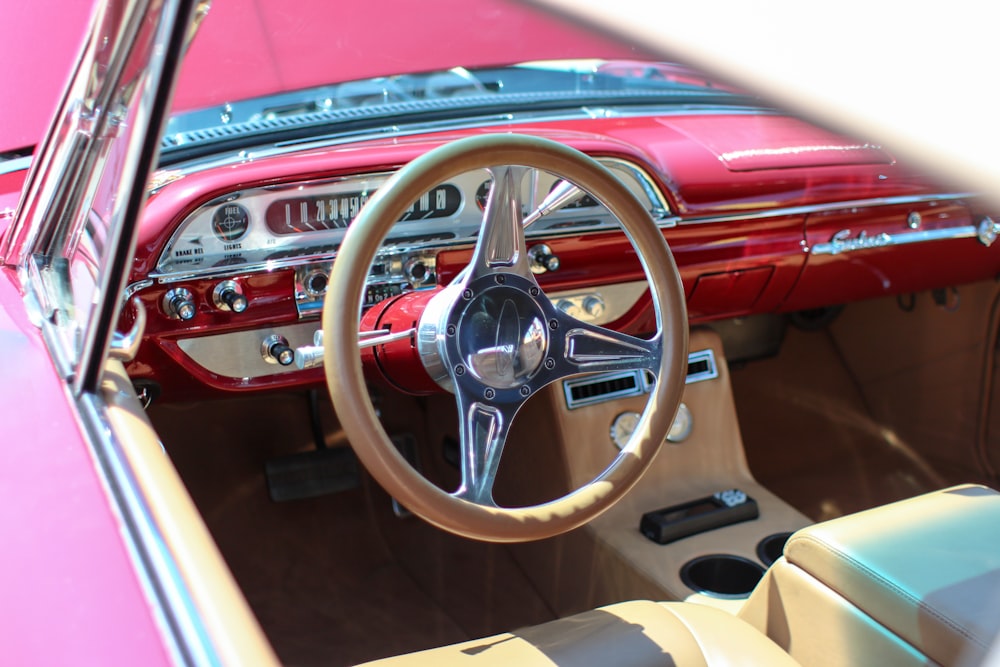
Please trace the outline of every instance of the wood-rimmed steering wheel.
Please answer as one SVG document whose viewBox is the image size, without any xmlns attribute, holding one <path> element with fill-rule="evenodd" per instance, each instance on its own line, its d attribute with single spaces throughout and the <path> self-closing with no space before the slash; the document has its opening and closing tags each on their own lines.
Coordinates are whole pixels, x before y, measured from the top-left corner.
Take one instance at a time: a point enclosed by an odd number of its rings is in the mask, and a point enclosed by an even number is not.
<svg viewBox="0 0 1000 667">
<path fill-rule="evenodd" d="M 686 371 L 688 326 L 682 287 L 677 268 L 662 233 L 634 195 L 604 167 L 582 153 L 557 142 L 530 136 L 506 134 L 469 137 L 438 147 L 398 170 L 369 200 L 345 236 L 332 271 L 323 311 L 326 379 L 338 417 L 358 457 L 384 489 L 413 512 L 441 528 L 470 538 L 501 542 L 547 538 L 585 524 L 623 496 L 641 476 L 664 441 L 680 402 Z M 419 197 L 441 183 L 466 172 L 486 168 L 494 179 L 470 265 L 449 285 L 431 299 L 419 321 L 414 343 L 429 374 L 456 397 L 460 422 L 461 487 L 451 494 L 439 489 L 410 466 L 391 443 L 370 402 L 358 351 L 361 304 L 370 264 L 391 227 Z M 617 217 L 636 250 L 646 274 L 655 311 L 656 333 L 647 340 L 576 320 L 554 306 L 544 294 L 529 267 L 523 225 L 522 178 L 532 169 L 544 170 L 589 193 Z M 543 387 L 576 374 L 635 369 L 652 372 L 656 379 L 638 425 L 627 445 L 601 474 L 587 484 L 558 499 L 533 507 L 499 508 L 492 497 L 494 479 L 510 426 L 519 408 Z"/>
</svg>

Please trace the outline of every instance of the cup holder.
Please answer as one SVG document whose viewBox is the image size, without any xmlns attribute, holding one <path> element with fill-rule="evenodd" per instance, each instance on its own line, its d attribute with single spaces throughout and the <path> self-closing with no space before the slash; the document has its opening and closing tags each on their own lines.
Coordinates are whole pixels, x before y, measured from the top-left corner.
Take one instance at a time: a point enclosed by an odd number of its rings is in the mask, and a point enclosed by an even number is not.
<svg viewBox="0 0 1000 667">
<path fill-rule="evenodd" d="M 694 591 L 721 598 L 739 598 L 747 596 L 754 588 L 764 574 L 764 568 L 750 560 L 735 555 L 720 554 L 699 557 L 688 562 L 681 568 L 680 575 L 682 582 Z"/>
<path fill-rule="evenodd" d="M 771 566 L 783 553 L 784 545 L 793 533 L 787 532 L 783 532 L 770 535 L 762 539 L 758 544 L 756 548 L 757 555 L 761 562 L 767 567 Z"/>
</svg>

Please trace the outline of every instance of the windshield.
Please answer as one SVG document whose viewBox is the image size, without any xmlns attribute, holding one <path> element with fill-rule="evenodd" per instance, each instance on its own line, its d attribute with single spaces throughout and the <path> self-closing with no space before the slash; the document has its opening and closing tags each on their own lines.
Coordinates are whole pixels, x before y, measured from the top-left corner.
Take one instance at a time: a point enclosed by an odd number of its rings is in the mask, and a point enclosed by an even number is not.
<svg viewBox="0 0 1000 667">
<path fill-rule="evenodd" d="M 195 110 L 177 111 L 171 117 L 162 146 L 164 163 L 223 148 L 242 147 L 268 141 L 287 141 L 327 134 L 365 131 L 391 123 L 395 129 L 416 123 L 425 131 L 429 123 L 478 119 L 495 123 L 499 114 L 506 120 L 534 119 L 544 114 L 617 115 L 627 113 L 631 106 L 668 105 L 745 104 L 746 98 L 729 88 L 674 63 L 576 59 L 522 63 L 499 67 L 477 68 L 456 67 L 429 72 L 396 74 L 271 94 Z"/>
<path fill-rule="evenodd" d="M 676 64 L 658 62 L 641 51 L 519 3 L 502 0 L 437 0 L 427 3 L 407 3 L 396 0 L 368 0 L 363 11 L 322 0 L 296 2 L 214 3 L 183 61 L 168 128 L 161 149 L 163 166 L 221 151 L 251 149 L 275 143 L 367 132 L 403 132 L 418 123 L 425 132 L 439 122 L 445 130 L 462 120 L 465 127 L 506 119 L 514 123 L 559 114 L 613 115 L 641 105 L 729 105 L 750 103 L 734 90 Z"/>
</svg>

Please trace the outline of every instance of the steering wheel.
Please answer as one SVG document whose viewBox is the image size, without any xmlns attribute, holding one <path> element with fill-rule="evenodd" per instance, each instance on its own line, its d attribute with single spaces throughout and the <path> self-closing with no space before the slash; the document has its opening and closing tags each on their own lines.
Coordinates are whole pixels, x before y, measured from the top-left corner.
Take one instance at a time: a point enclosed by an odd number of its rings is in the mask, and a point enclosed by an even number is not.
<svg viewBox="0 0 1000 667">
<path fill-rule="evenodd" d="M 579 151 L 552 141 L 530 136 L 505 134 L 469 137 L 436 148 L 402 167 L 372 196 L 346 233 L 333 268 L 323 310 L 325 374 L 335 410 L 357 456 L 384 489 L 409 509 L 437 527 L 471 538 L 501 543 L 553 537 L 588 522 L 624 495 L 641 476 L 662 444 L 674 418 L 684 385 L 687 355 L 687 321 L 682 287 L 674 260 L 662 234 L 635 196 L 605 168 Z M 465 171 L 488 168 L 493 181 L 471 263 L 427 304 L 416 329 L 416 344 L 425 367 L 439 385 L 454 393 L 458 405 L 462 483 L 458 490 L 449 494 L 428 481 L 402 458 L 382 427 L 369 398 L 358 348 L 361 300 L 371 262 L 391 227 L 422 194 Z M 555 308 L 541 290 L 529 267 L 523 225 L 521 180 L 531 168 L 545 170 L 591 194 L 618 218 L 637 252 L 645 272 L 656 313 L 657 333 L 647 340 L 580 321 Z M 627 370 L 651 371 L 657 378 L 638 424 L 628 444 L 598 477 L 567 495 L 542 505 L 515 508 L 497 507 L 492 498 L 494 479 L 512 420 L 529 397 L 551 383 L 582 373 Z"/>
</svg>

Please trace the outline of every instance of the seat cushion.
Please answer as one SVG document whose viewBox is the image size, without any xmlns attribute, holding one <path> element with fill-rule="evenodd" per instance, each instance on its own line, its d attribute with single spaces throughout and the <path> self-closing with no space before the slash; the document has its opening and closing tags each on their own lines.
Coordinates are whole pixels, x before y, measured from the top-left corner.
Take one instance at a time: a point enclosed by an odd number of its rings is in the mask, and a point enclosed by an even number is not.
<svg viewBox="0 0 1000 667">
<path fill-rule="evenodd" d="M 784 557 L 933 660 L 943 664 L 953 664 L 959 659 L 979 661 L 1000 626 L 1000 494 L 986 487 L 966 485 L 929 494 L 812 526 L 796 533 L 786 544 Z"/>
<path fill-rule="evenodd" d="M 511 633 L 381 660 L 368 664 L 389 667 L 406 667 L 422 665 L 528 665 L 569 667 L 599 665 L 614 665 L 618 667 L 674 666 L 683 667 L 726 665 L 734 667 L 768 665 L 779 667 L 797 664 L 777 645 L 747 623 L 719 609 L 688 603 L 657 603 L 646 601 L 633 601 L 608 606 Z"/>
</svg>

